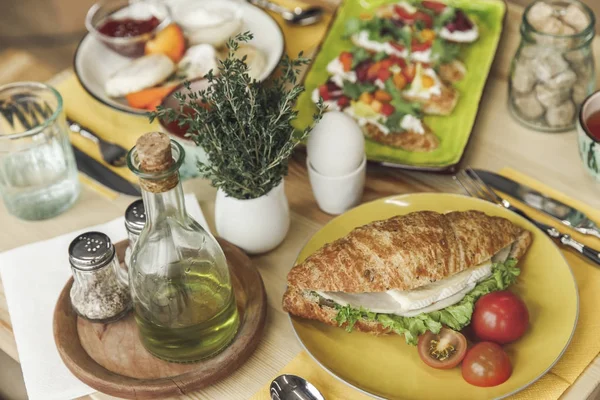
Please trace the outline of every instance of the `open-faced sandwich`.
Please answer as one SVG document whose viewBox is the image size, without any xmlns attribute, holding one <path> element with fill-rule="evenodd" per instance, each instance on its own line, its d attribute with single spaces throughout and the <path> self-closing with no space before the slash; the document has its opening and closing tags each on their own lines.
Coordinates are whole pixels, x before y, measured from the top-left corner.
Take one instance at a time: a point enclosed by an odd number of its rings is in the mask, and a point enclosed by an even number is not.
<svg viewBox="0 0 600 400">
<path fill-rule="evenodd" d="M 443 326 L 458 331 L 469 325 L 476 301 L 485 294 L 505 289 L 515 281 L 520 272 L 517 262 L 526 252 L 532 240 L 531 233 L 503 218 L 488 215 L 478 211 L 452 212 L 442 214 L 430 211 L 422 211 L 374 222 L 355 229 L 346 236 L 324 246 L 301 263 L 292 268 L 288 275 L 288 287 L 283 298 L 283 309 L 296 316 L 320 321 L 327 324 L 374 334 L 396 333 L 405 336 L 407 343 L 415 345 L 419 336 L 429 331 L 438 334 Z"/>
<path fill-rule="evenodd" d="M 322 97 L 329 110 L 342 110 L 355 118 L 368 138 L 385 145 L 415 152 L 432 151 L 439 147 L 440 140 L 422 119 L 424 115 L 451 115 L 458 101 L 460 92 L 451 85 L 463 79 L 466 73 L 466 68 L 459 58 L 461 48 L 458 43 L 468 43 L 478 39 L 479 33 L 476 24 L 460 9 L 442 3 L 430 1 L 400 2 L 379 7 L 372 13 L 345 20 L 345 36 L 352 46 L 349 50 L 342 52 L 329 62 L 326 68 L 329 79 L 313 91 L 312 100 L 316 103 Z"/>
</svg>

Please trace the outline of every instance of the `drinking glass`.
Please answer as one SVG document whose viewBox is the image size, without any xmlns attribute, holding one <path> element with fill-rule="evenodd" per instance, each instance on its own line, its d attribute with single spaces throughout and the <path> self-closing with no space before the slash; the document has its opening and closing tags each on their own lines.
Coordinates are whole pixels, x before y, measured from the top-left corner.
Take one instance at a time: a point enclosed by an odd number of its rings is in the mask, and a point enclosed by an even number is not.
<svg viewBox="0 0 600 400">
<path fill-rule="evenodd" d="M 55 89 L 45 84 L 33 82 L 22 82 L 0 86 L 0 194 L 8 211 L 19 218 L 27 220 L 39 220 L 54 217 L 71 207 L 78 197 L 80 189 L 75 161 L 69 138 L 61 96 Z"/>
</svg>

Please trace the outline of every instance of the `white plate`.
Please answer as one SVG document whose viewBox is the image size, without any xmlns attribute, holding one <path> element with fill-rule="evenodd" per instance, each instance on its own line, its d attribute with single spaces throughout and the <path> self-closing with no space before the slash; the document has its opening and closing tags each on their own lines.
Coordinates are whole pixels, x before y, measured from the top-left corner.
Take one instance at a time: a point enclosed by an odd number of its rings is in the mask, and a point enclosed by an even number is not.
<svg viewBox="0 0 600 400">
<path fill-rule="evenodd" d="M 114 72 L 133 60 L 132 59 L 124 57 L 109 49 L 88 33 L 81 41 L 75 53 L 74 60 L 74 67 L 77 78 L 86 91 L 98 101 L 115 109 L 133 114 L 144 115 L 148 111 L 129 107 L 124 99 L 112 98 L 107 95 L 104 89 L 104 83 Z M 283 54 L 284 48 L 284 40 L 283 35 L 278 25 L 267 13 L 252 5 L 240 2 L 239 5 L 242 9 L 243 24 L 241 32 L 249 31 L 255 36 L 249 43 L 259 49 L 266 56 L 266 65 L 263 74 L 259 77 L 259 81 L 266 79 L 276 68 Z"/>
</svg>

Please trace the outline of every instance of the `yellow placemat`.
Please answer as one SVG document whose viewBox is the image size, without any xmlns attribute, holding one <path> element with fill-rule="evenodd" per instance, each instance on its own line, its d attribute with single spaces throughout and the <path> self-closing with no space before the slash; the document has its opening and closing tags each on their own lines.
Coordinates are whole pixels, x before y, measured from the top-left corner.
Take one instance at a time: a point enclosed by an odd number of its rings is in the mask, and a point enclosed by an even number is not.
<svg viewBox="0 0 600 400">
<path fill-rule="evenodd" d="M 66 112 L 69 117 L 91 129 L 104 139 L 118 144 L 127 149 L 133 147 L 138 137 L 146 132 L 158 129 L 158 122 L 151 124 L 145 116 L 137 116 L 114 110 L 96 100 L 85 91 L 78 81 L 75 75 L 71 74 L 65 79 L 57 84 L 56 88 L 62 95 Z M 322 21 L 317 24 L 305 27 L 287 25 L 280 16 L 273 13 L 269 13 L 277 22 L 283 32 L 287 53 L 292 57 L 296 57 L 301 50 L 309 56 L 317 47 L 326 30 L 331 18 L 331 14 L 326 14 Z M 74 145 L 98 161 L 103 162 L 98 148 L 93 142 L 76 134 L 71 134 L 71 140 Z M 137 182 L 137 178 L 126 168 L 114 168 L 104 164 L 116 173 L 133 182 Z M 277 2 L 288 7 L 302 6 L 302 3 L 292 0 L 277 0 Z"/>
<path fill-rule="evenodd" d="M 585 260 L 572 251 L 564 250 L 562 252 L 573 271 L 578 287 L 580 299 L 580 309 L 577 327 L 570 345 L 564 355 L 551 370 L 534 384 L 509 398 L 516 400 L 558 399 L 576 380 L 584 370 L 600 353 L 600 342 L 597 338 L 600 327 L 600 320 L 597 314 L 597 307 L 600 302 L 600 269 Z M 306 352 L 302 352 L 280 371 L 277 375 L 286 373 L 298 375 L 307 379 L 319 389 L 327 399 L 355 399 L 360 400 L 370 398 L 344 384 L 321 368 Z M 544 185 L 523 174 L 505 167 L 500 173 L 505 176 L 529 186 L 579 209 L 596 221 L 600 221 L 600 211 L 586 205 Z M 540 212 L 515 202 L 533 217 L 566 231 L 567 229 Z M 574 232 L 570 232 L 578 240 L 595 248 L 600 248 L 600 241 Z M 254 400 L 269 400 L 269 382 L 250 399 Z"/>
</svg>

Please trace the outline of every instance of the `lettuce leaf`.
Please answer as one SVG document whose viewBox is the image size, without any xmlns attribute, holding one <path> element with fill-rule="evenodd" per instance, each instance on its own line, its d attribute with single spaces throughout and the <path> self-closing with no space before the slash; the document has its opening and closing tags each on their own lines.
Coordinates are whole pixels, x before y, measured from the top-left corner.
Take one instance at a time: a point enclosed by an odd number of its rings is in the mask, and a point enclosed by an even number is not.
<svg viewBox="0 0 600 400">
<path fill-rule="evenodd" d="M 482 296 L 491 292 L 505 289 L 516 281 L 520 271 L 516 266 L 518 260 L 510 259 L 503 263 L 494 263 L 492 267 L 492 275 L 475 286 L 460 302 L 440 310 L 428 313 L 424 313 L 411 317 L 404 317 L 391 314 L 379 314 L 371 312 L 362 308 L 356 309 L 348 305 L 344 306 L 336 305 L 338 312 L 335 319 L 339 326 L 346 324 L 346 331 L 351 332 L 357 321 L 361 319 L 368 321 L 378 321 L 385 327 L 390 329 L 396 333 L 405 336 L 406 343 L 416 345 L 419 336 L 428 331 L 438 334 L 443 325 L 458 331 L 462 329 L 470 323 L 476 301 Z"/>
</svg>

